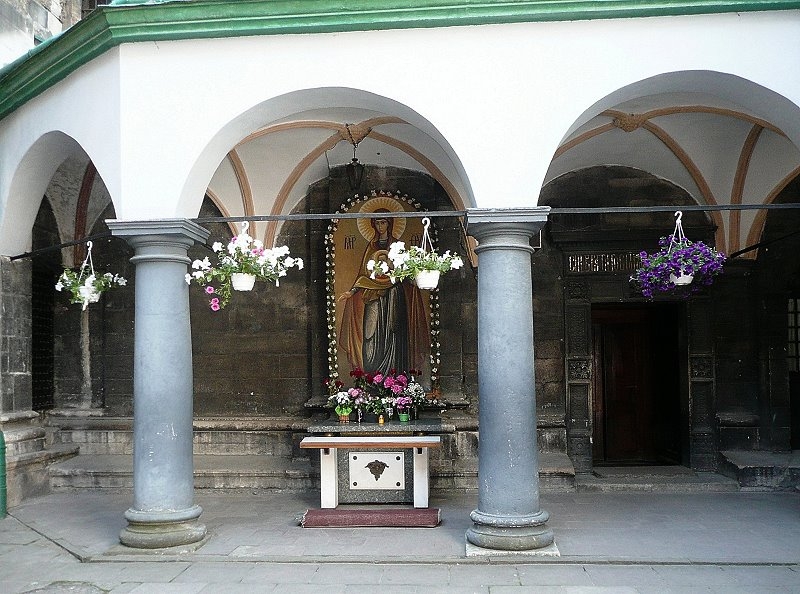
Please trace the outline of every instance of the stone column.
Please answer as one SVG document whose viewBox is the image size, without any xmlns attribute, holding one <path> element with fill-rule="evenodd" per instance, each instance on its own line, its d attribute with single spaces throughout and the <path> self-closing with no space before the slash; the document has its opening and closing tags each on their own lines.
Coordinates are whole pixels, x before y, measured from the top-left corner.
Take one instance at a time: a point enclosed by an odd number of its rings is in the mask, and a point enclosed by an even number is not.
<svg viewBox="0 0 800 594">
<path fill-rule="evenodd" d="M 28 258 L 11 261 L 7 256 L 0 256 L 0 429 L 3 433 L 6 446 L 6 469 L 7 503 L 9 507 L 16 505 L 27 497 L 47 493 L 49 489 L 49 477 L 46 470 L 45 431 L 40 422 L 40 415 L 32 409 L 32 365 L 31 262 Z"/>
<path fill-rule="evenodd" d="M 195 543 L 204 538 L 207 529 L 197 521 L 203 510 L 194 503 L 192 432 L 193 426 L 193 398 L 191 340 L 188 287 L 184 278 L 190 262 L 186 252 L 196 242 L 205 242 L 210 232 L 195 223 L 181 219 L 145 221 L 107 221 L 113 235 L 123 237 L 136 251 L 130 262 L 135 264 L 134 421 L 134 505 L 124 513 L 129 525 L 119 534 L 122 544 L 137 548 L 161 548 Z"/>
<path fill-rule="evenodd" d="M 467 542 L 483 549 L 507 551 L 532 551 L 553 545 L 553 532 L 545 525 L 550 515 L 539 508 L 538 452 L 534 371 L 531 254 L 530 238 L 546 224 L 549 207 L 518 209 L 474 209 L 467 212 L 467 232 L 478 240 L 478 361 L 479 427 L 478 508 L 471 513 L 473 525 L 466 533 Z M 489 554 L 491 551 L 471 551 L 468 545 L 468 554 Z"/>
</svg>

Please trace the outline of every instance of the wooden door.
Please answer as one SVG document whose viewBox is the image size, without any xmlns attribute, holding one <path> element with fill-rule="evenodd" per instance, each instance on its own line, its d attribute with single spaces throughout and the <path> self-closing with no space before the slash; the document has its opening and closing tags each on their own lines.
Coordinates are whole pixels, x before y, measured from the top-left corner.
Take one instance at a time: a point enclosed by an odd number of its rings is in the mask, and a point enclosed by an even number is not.
<svg viewBox="0 0 800 594">
<path fill-rule="evenodd" d="M 678 463 L 680 459 L 680 384 L 678 376 L 678 339 L 673 312 L 659 307 L 594 308 L 592 313 L 593 331 L 593 457 L 596 464 L 635 464 Z"/>
</svg>

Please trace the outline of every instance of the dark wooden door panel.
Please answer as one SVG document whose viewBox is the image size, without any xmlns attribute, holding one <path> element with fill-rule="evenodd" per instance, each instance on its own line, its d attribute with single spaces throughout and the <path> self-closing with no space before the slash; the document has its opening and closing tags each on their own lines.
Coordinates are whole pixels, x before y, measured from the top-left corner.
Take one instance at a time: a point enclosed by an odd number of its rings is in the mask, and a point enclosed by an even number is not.
<svg viewBox="0 0 800 594">
<path fill-rule="evenodd" d="M 669 377 L 677 374 L 678 344 L 674 320 L 662 319 L 659 309 L 631 308 L 614 308 L 593 310 L 593 455 L 596 463 L 623 464 L 667 462 L 666 445 L 665 435 L 677 437 L 679 430 L 676 413 L 679 409 L 678 377 Z"/>
</svg>

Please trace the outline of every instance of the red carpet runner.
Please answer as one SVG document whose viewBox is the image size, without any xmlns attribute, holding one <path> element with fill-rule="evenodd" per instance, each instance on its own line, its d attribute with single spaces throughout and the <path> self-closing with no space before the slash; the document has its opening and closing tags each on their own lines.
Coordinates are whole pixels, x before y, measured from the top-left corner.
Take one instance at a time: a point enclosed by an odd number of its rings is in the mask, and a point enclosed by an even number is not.
<svg viewBox="0 0 800 594">
<path fill-rule="evenodd" d="M 310 509 L 305 512 L 301 521 L 301 525 L 306 528 L 311 527 L 436 527 L 441 521 L 440 508 L 408 509 L 358 509 L 337 508 L 333 509 Z"/>
</svg>

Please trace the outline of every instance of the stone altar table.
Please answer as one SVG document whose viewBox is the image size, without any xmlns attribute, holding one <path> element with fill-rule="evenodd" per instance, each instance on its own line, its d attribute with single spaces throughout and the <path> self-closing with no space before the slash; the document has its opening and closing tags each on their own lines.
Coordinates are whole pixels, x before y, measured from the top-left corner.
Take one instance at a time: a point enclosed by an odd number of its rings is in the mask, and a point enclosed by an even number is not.
<svg viewBox="0 0 800 594">
<path fill-rule="evenodd" d="M 301 448 L 320 448 L 322 507 L 334 507 L 340 503 L 413 503 L 415 507 L 427 507 L 429 479 L 428 448 L 440 446 L 440 438 L 431 434 L 448 432 L 439 418 L 425 418 L 404 423 L 390 421 L 384 424 L 372 423 L 341 423 L 333 421 L 310 426 L 308 431 L 314 438 L 304 438 Z M 335 439 L 332 443 L 323 442 L 326 437 Z"/>
</svg>

